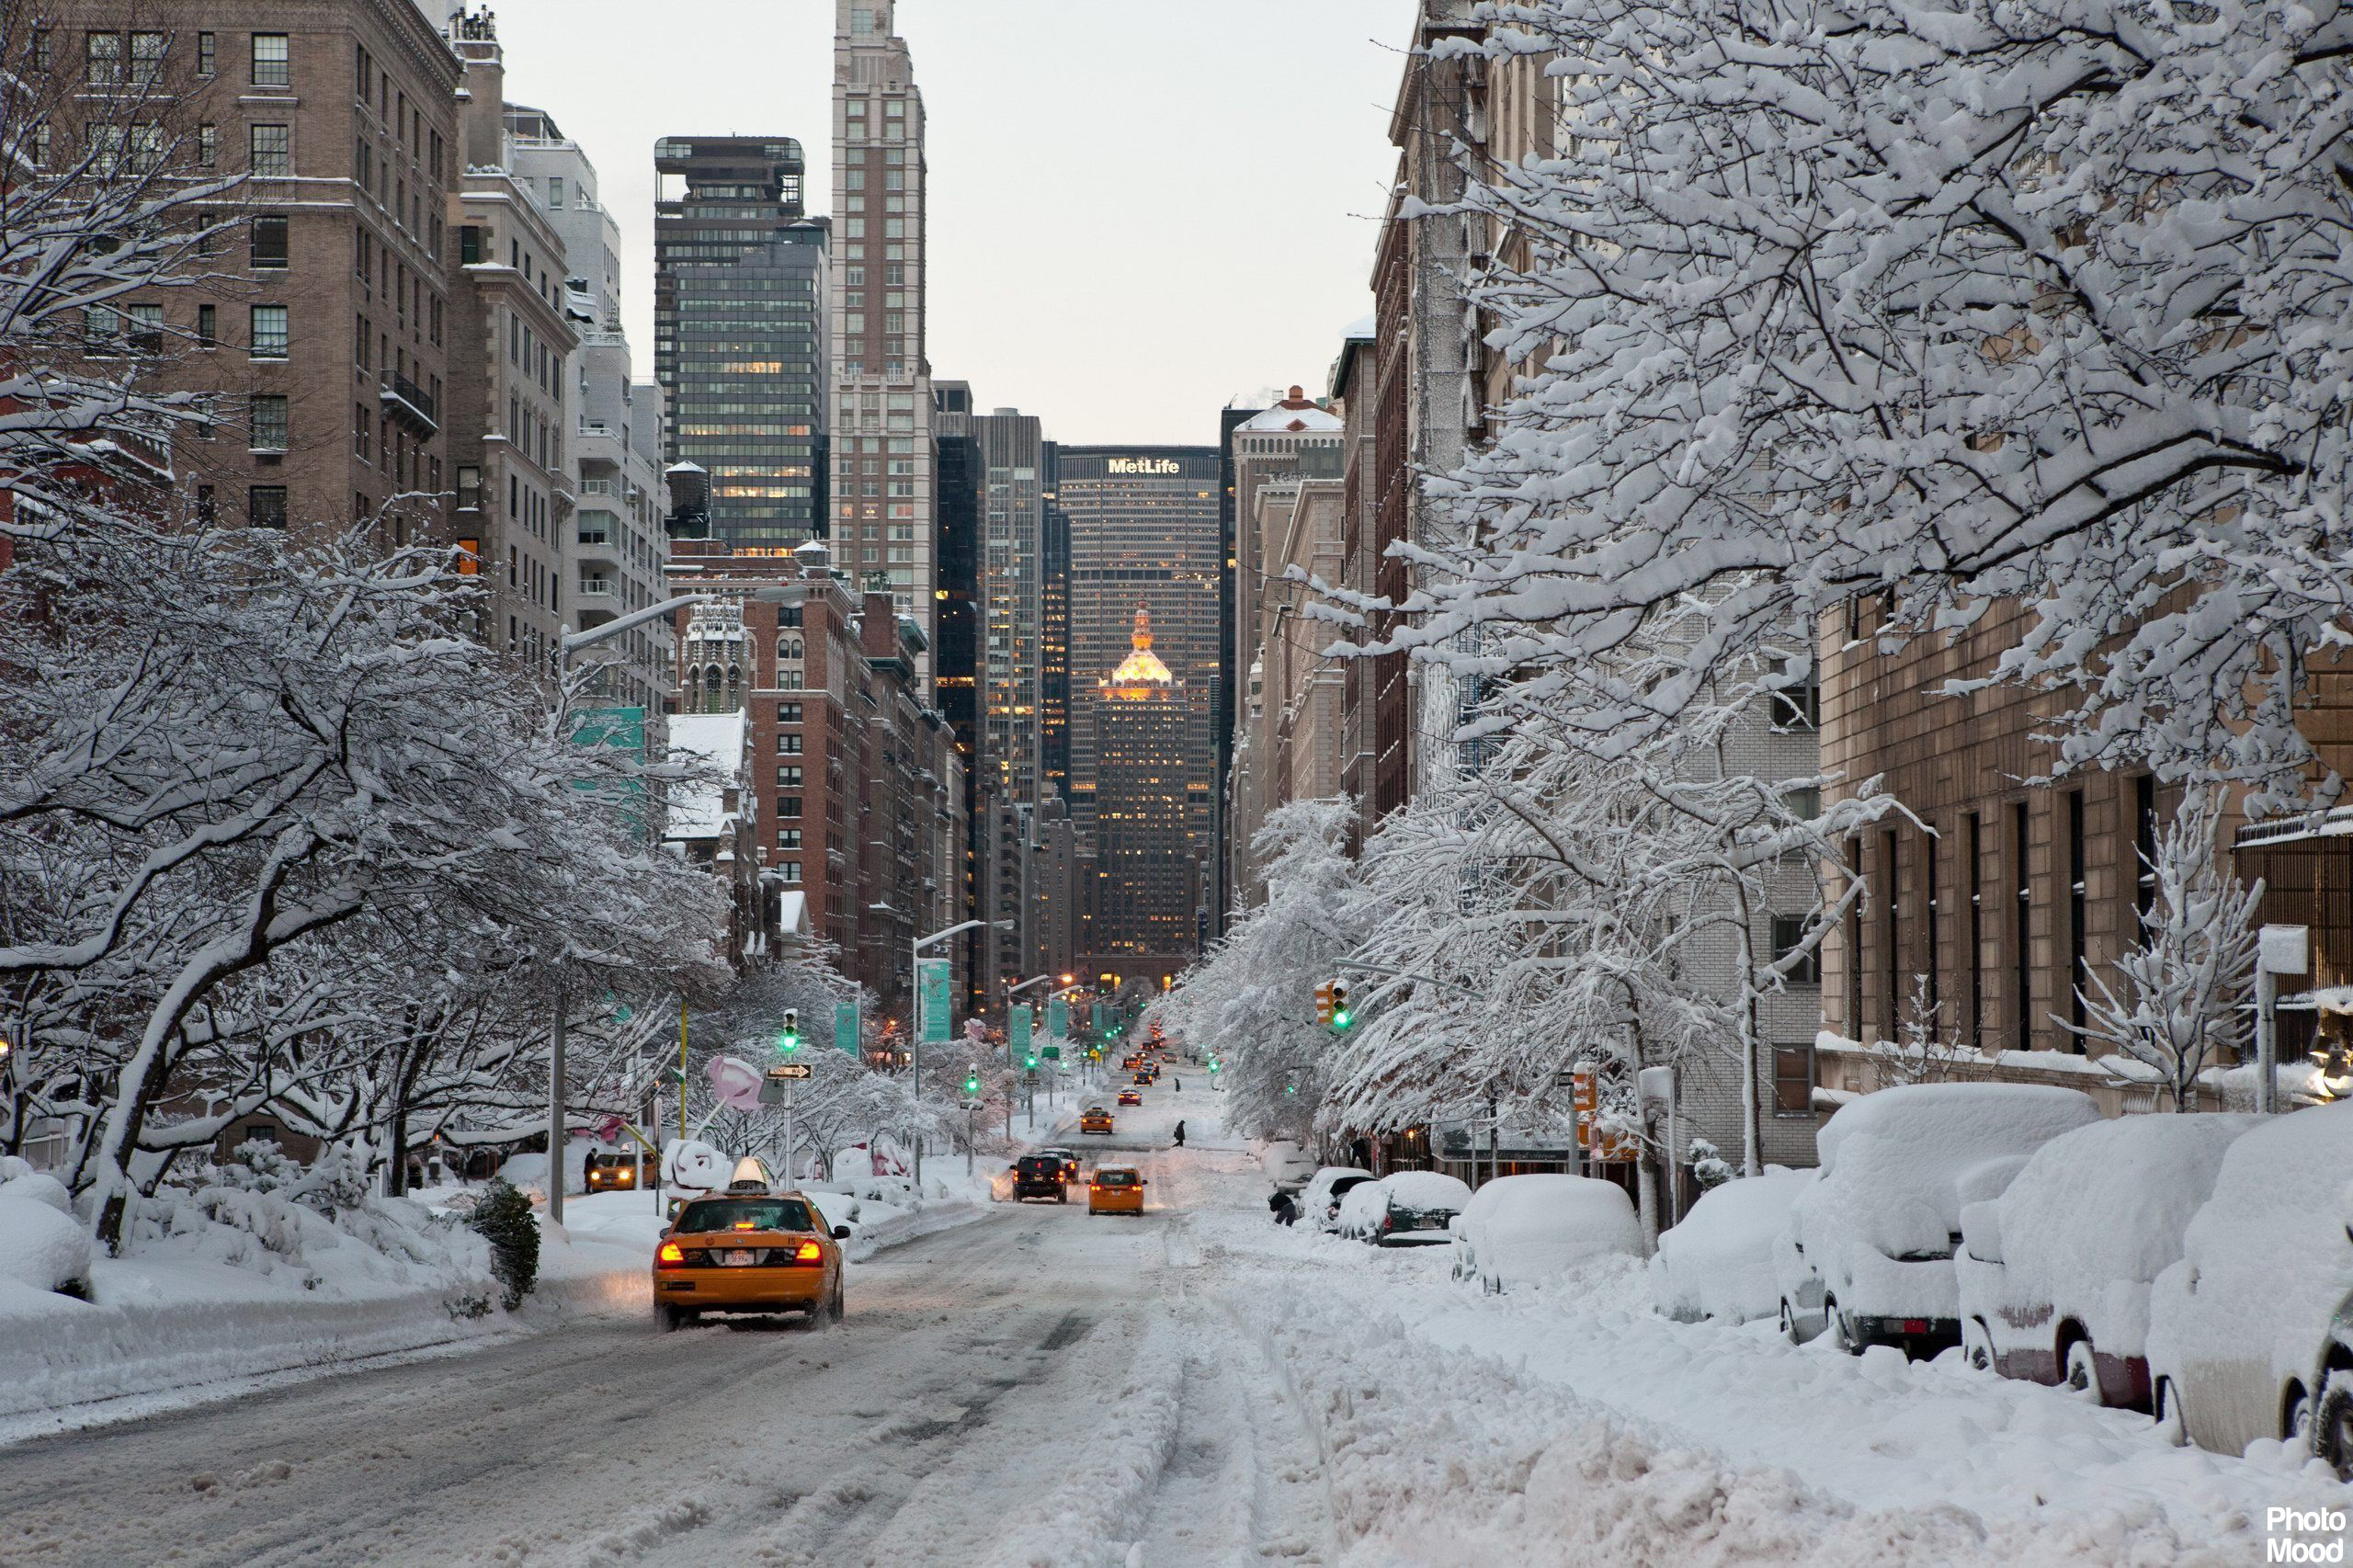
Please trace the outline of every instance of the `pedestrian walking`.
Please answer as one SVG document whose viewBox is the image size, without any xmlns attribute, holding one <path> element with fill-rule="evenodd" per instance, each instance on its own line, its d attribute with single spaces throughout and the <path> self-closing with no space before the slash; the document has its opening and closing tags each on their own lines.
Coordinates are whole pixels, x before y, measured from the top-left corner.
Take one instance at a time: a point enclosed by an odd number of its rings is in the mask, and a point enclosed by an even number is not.
<svg viewBox="0 0 2353 1568">
<path fill-rule="evenodd" d="M 1174 1130 L 1174 1145 L 1181 1148 L 1185 1142 L 1185 1123 L 1179 1119 Z"/>
<path fill-rule="evenodd" d="M 1298 1211 L 1296 1204 L 1290 1192 L 1279 1189 L 1270 1198 L 1269 1206 L 1277 1223 L 1287 1226 L 1291 1225 L 1296 1220 Z"/>
<path fill-rule="evenodd" d="M 1181 1094 L 1182 1090 L 1182 1085 L 1181 1077 L 1177 1077 L 1174 1079 L 1175 1091 Z"/>
</svg>

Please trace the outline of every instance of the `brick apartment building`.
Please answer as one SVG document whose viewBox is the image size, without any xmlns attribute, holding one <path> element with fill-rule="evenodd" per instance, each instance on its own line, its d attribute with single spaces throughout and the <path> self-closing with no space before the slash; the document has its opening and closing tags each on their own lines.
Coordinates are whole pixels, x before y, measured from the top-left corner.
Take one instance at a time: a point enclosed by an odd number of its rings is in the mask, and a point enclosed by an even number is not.
<svg viewBox="0 0 2353 1568">
<path fill-rule="evenodd" d="M 760 827 L 742 874 L 755 879 L 768 924 L 785 896 L 799 893 L 811 933 L 837 946 L 844 972 L 875 991 L 888 1017 L 907 1017 L 912 940 L 966 918 L 962 866 L 967 838 L 961 759 L 947 719 L 919 700 L 916 659 L 923 633 L 883 590 L 858 593 L 831 570 L 828 548 L 811 540 L 790 557 L 732 555 L 718 540 L 675 540 L 669 571 L 672 592 L 713 594 L 716 602 L 679 611 L 675 620 L 683 710 L 747 713 L 749 815 Z M 760 603 L 753 595 L 781 583 L 798 587 L 800 603 Z"/>
<path fill-rule="evenodd" d="M 381 512 L 387 543 L 447 537 L 435 493 L 449 480 L 445 410 L 452 317 L 446 203 L 458 156 L 459 61 L 421 11 L 406 0 L 338 0 L 338 4 L 194 0 L 169 7 L 68 0 L 31 41 L 28 62 L 47 71 L 44 97 L 56 105 L 46 155 L 62 161 L 99 135 L 149 142 L 174 170 L 192 179 L 244 176 L 222 215 L 241 224 L 190 261 L 204 281 L 129 300 L 86 325 L 93 358 L 143 353 L 154 360 L 146 386 L 205 394 L 213 416 L 208 431 L 184 430 L 173 454 L 185 504 L 198 517 L 326 530 Z"/>
</svg>

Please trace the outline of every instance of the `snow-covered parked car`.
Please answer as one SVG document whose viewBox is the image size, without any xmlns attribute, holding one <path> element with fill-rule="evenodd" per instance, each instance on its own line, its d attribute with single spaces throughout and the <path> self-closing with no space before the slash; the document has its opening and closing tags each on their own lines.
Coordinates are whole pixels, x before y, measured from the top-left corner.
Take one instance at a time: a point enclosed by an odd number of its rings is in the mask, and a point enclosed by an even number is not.
<svg viewBox="0 0 2353 1568">
<path fill-rule="evenodd" d="M 1840 1345 L 1857 1354 L 1871 1344 L 1890 1344 L 1924 1358 L 1960 1342 L 1959 1286 L 1952 1258 L 1961 1238 L 1960 1213 L 1968 1204 L 1998 1197 L 2030 1154 L 2055 1137 L 2100 1119 L 2096 1103 L 2077 1090 L 2016 1084 L 1934 1083 L 1893 1087 L 1863 1096 L 1835 1113 L 1816 1135 L 1822 1173 L 1792 1203 L 1788 1233 L 1797 1258 L 1823 1292 L 1816 1309 L 1783 1293 L 1780 1313 L 1797 1338 L 1825 1328 Z"/>
<path fill-rule="evenodd" d="M 1395 1173 L 1389 1176 L 1357 1186 L 1343 1198 L 1337 1228 L 1341 1234 L 1381 1246 L 1438 1245 L 1451 1243 L 1450 1222 L 1472 1200 L 1472 1191 L 1464 1182 L 1438 1172 L 1415 1170 Z"/>
<path fill-rule="evenodd" d="M 2152 1290 L 2147 1351 L 2158 1419 L 2176 1436 L 2214 1451 L 2237 1455 L 2256 1439 L 2274 1438 L 2309 1448 L 2353 1479 L 2353 1101 L 2273 1116 L 2230 1145 L 2208 1201 L 2188 1226 L 2181 1257 L 2160 1273 Z"/>
<path fill-rule="evenodd" d="M 1353 1167 L 1327 1166 L 1319 1169 L 1302 1189 L 1297 1199 L 1300 1221 L 1315 1231 L 1329 1232 L 1336 1226 L 1341 1199 L 1354 1187 L 1376 1179 L 1370 1172 Z"/>
<path fill-rule="evenodd" d="M 1277 1190 L 1298 1193 L 1321 1167 L 1313 1155 L 1296 1142 L 1278 1139 L 1267 1143 L 1261 1154 L 1262 1168 Z"/>
<path fill-rule="evenodd" d="M 1605 1256 L 1641 1256 L 1643 1239 L 1640 1220 L 1623 1189 L 1612 1182 L 1564 1174 L 1532 1174 L 1498 1177 L 1477 1189 L 1452 1225 L 1455 1278 L 1478 1279 L 1488 1293 L 1540 1280 L 1589 1258 Z"/>
<path fill-rule="evenodd" d="M 1813 1173 L 1772 1166 L 1756 1176 L 1727 1181 L 1705 1192 L 1679 1222 L 1662 1233 L 1648 1269 L 1654 1301 L 1661 1313 L 1677 1321 L 1694 1322 L 1710 1319 L 1732 1324 L 1775 1316 L 1781 1298 L 1774 1257 L 1775 1242 L 1786 1228 L 1791 1206 L 1813 1178 Z"/>
<path fill-rule="evenodd" d="M 2053 1139 L 2031 1155 L 2002 1196 L 1961 1211 L 1962 1245 L 1956 1258 L 1964 1350 L 1972 1364 L 2013 1378 L 2065 1386 L 2099 1403 L 2147 1410 L 2151 1397 L 2146 1355 L 2151 1285 L 2182 1254 L 2184 1234 L 2211 1193 L 2229 1147 L 2265 1119 L 2248 1114 L 2133 1115 L 2086 1126 Z"/>
</svg>

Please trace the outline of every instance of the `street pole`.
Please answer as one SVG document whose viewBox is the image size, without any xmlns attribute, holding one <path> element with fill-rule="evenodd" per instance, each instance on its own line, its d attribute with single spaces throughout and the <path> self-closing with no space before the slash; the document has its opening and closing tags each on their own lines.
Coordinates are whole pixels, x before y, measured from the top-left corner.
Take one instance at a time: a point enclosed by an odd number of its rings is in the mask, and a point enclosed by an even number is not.
<svg viewBox="0 0 2353 1568">
<path fill-rule="evenodd" d="M 560 1225 L 563 1218 L 565 1131 L 564 1105 L 566 999 L 563 971 L 559 968 L 556 977 L 556 992 L 551 1037 L 548 1207 L 549 1222 Z"/>
</svg>

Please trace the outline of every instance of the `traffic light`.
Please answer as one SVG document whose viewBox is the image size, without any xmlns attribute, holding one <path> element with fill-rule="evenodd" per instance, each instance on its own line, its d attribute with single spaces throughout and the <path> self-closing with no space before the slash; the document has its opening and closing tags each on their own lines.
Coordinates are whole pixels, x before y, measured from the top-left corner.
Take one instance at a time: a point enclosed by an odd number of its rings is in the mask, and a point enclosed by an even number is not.
<svg viewBox="0 0 2353 1568">
<path fill-rule="evenodd" d="M 1213 1074 L 1220 1073 L 1222 1066 L 1221 1060 L 1212 1056 L 1208 1062 L 1208 1070 Z"/>
<path fill-rule="evenodd" d="M 1340 983 L 1335 982 L 1329 986 L 1330 1003 L 1330 1025 L 1336 1031 L 1345 1031 L 1352 1026 L 1353 1018 L 1346 987 Z"/>
<path fill-rule="evenodd" d="M 1038 1067 L 1040 1060 L 1034 1048 L 1026 1054 L 1025 1061 L 1026 1069 L 1033 1071 Z"/>
<path fill-rule="evenodd" d="M 964 1092 L 969 1096 L 976 1096 L 980 1091 L 980 1082 L 976 1066 L 968 1064 L 967 1075 L 964 1081 Z"/>
<path fill-rule="evenodd" d="M 784 1013 L 782 1029 L 777 1044 L 779 1053 L 789 1055 L 798 1050 L 801 1042 L 798 1020 L 798 1009 L 789 1008 Z"/>
<path fill-rule="evenodd" d="M 1330 1026 L 1333 1018 L 1335 983 L 1326 981 L 1316 988 L 1317 1022 L 1321 1025 Z"/>
</svg>

